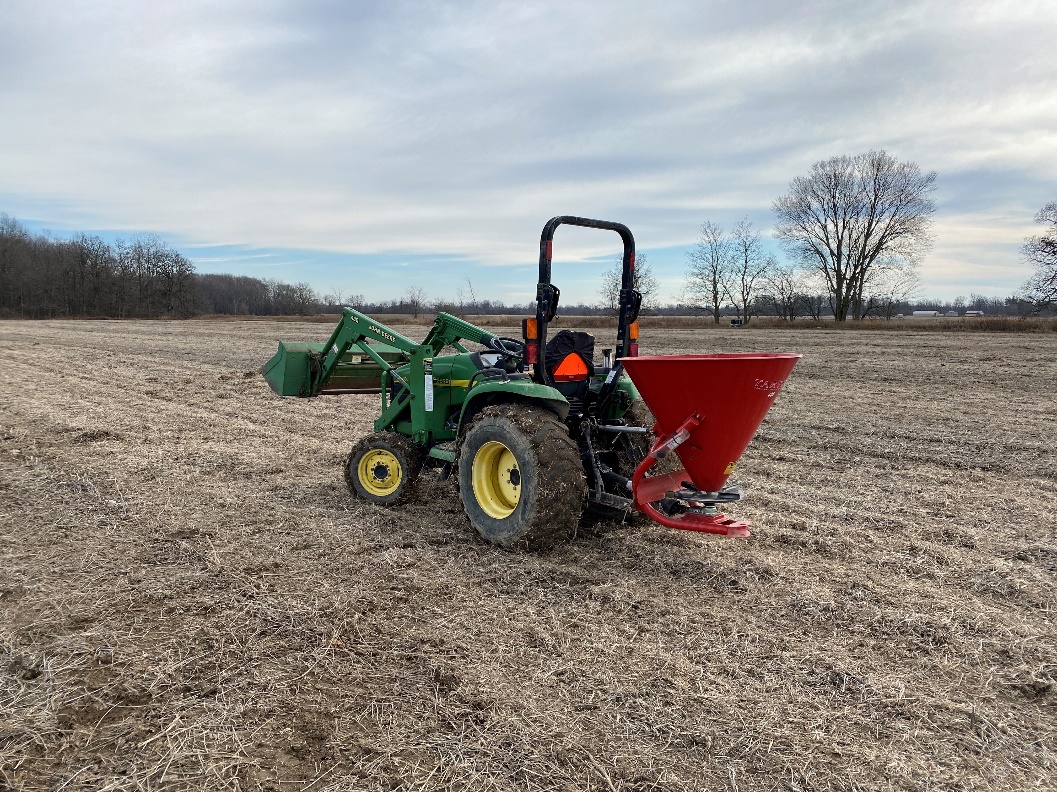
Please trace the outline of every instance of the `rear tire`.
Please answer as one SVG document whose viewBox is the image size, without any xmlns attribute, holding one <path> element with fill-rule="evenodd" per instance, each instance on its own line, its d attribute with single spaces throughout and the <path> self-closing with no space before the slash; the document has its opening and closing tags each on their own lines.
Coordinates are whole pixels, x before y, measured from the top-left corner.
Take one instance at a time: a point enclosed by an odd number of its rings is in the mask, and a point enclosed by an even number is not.
<svg viewBox="0 0 1057 792">
<path fill-rule="evenodd" d="M 574 535 L 583 506 L 585 489 L 582 463 L 577 446 L 556 416 L 544 409 L 512 404 L 488 406 L 473 420 L 460 446 L 458 465 L 459 490 L 464 509 L 473 527 L 488 542 L 504 548 L 545 548 Z"/>
<path fill-rule="evenodd" d="M 423 449 L 409 438 L 390 432 L 382 432 L 367 436 L 356 443 L 347 458 L 344 469 L 345 479 L 351 493 L 357 497 L 379 505 L 388 506 L 396 504 L 404 500 L 421 469 L 423 460 Z"/>
</svg>

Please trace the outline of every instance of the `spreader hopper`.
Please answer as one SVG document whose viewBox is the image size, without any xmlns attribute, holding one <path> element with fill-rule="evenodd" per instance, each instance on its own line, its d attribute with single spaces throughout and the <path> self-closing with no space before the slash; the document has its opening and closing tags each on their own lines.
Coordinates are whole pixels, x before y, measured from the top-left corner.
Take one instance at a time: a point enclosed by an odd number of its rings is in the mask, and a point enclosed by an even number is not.
<svg viewBox="0 0 1057 792">
<path fill-rule="evenodd" d="M 657 522 L 670 527 L 729 536 L 747 536 L 749 523 L 723 516 L 718 505 L 740 499 L 738 488 L 725 484 L 800 356 L 797 353 L 625 357 L 620 359 L 655 418 L 656 441 L 631 478 L 635 507 Z M 651 468 L 674 450 L 684 468 L 670 473 L 649 475 Z"/>
</svg>

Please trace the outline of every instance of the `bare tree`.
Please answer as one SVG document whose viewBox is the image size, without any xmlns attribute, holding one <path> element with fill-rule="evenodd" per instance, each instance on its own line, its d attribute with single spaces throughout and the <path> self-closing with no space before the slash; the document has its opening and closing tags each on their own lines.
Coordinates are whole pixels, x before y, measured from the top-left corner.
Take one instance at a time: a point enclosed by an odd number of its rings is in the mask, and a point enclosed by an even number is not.
<svg viewBox="0 0 1057 792">
<path fill-rule="evenodd" d="M 695 249 L 687 253 L 689 262 L 686 274 L 686 299 L 693 307 L 711 312 L 716 324 L 720 323 L 720 314 L 726 292 L 725 285 L 731 271 L 733 250 L 731 241 L 723 228 L 707 220 L 701 225 L 700 237 Z"/>
<path fill-rule="evenodd" d="M 133 293 L 131 301 L 136 312 L 149 315 L 156 302 L 157 288 L 157 279 L 160 269 L 159 265 L 162 258 L 169 250 L 167 245 L 156 234 L 135 234 L 130 240 L 118 240 L 116 245 L 120 266 L 126 276 L 126 282 L 131 286 Z"/>
<path fill-rule="evenodd" d="M 636 253 L 633 275 L 634 288 L 642 295 L 641 311 L 646 315 L 658 307 L 659 293 L 659 282 L 654 275 L 646 253 Z M 614 266 L 604 273 L 599 293 L 601 305 L 607 313 L 615 315 L 619 313 L 620 293 L 622 282 L 622 257 L 617 257 Z"/>
<path fill-rule="evenodd" d="M 465 288 L 461 287 L 457 289 L 456 297 L 459 304 L 459 312 L 464 315 L 478 313 L 478 302 L 471 277 L 467 274 L 464 278 L 466 284 Z"/>
<path fill-rule="evenodd" d="M 887 273 L 883 283 L 877 285 L 861 304 L 861 313 L 857 318 L 864 318 L 870 314 L 889 320 L 893 317 L 900 306 L 907 305 L 920 292 L 921 284 L 917 269 L 906 269 Z M 964 308 L 964 298 L 959 298 Z"/>
<path fill-rule="evenodd" d="M 324 305 L 328 307 L 334 306 L 340 309 L 344 304 L 345 289 L 337 286 L 332 286 L 329 291 L 322 298 Z"/>
<path fill-rule="evenodd" d="M 726 297 L 733 304 L 744 324 L 748 324 L 754 312 L 761 289 L 769 272 L 777 266 L 776 259 L 764 251 L 760 232 L 754 229 L 747 217 L 733 226 L 730 237 L 732 254 L 729 272 L 724 284 Z"/>
<path fill-rule="evenodd" d="M 410 308 L 416 319 L 423 308 L 427 300 L 427 296 L 424 288 L 420 286 L 409 286 L 405 292 L 402 302 Z"/>
<path fill-rule="evenodd" d="M 827 305 L 827 295 L 816 292 L 803 293 L 800 298 L 800 304 L 810 318 L 816 321 L 821 321 L 824 312 L 824 309 Z"/>
<path fill-rule="evenodd" d="M 186 316 L 194 311 L 195 295 L 194 268 L 193 263 L 175 250 L 167 249 L 158 258 L 156 271 L 161 287 L 160 292 L 162 309 L 166 314 Z"/>
<path fill-rule="evenodd" d="M 775 266 L 765 275 L 761 302 L 780 319 L 791 321 L 797 318 L 802 312 L 807 310 L 804 299 L 805 281 L 801 270 L 795 265 L 786 264 Z"/>
<path fill-rule="evenodd" d="M 347 289 L 335 286 L 332 286 L 328 292 L 322 298 L 322 304 L 328 308 L 336 308 L 340 312 L 341 308 L 345 306 L 349 306 L 353 307 L 362 305 L 365 301 L 363 295 L 358 293 L 351 293 Z"/>
<path fill-rule="evenodd" d="M 1035 222 L 1049 226 L 1042 235 L 1028 238 L 1022 250 L 1026 259 L 1036 267 L 1034 274 L 1022 287 L 1021 291 L 1023 299 L 1031 303 L 1035 312 L 1039 312 L 1053 305 L 1057 305 L 1057 201 L 1046 204 L 1035 216 Z"/>
<path fill-rule="evenodd" d="M 935 188 L 936 172 L 922 173 L 917 163 L 900 162 L 883 151 L 873 151 L 853 157 L 841 156 L 815 163 L 809 175 L 795 178 L 790 184 L 789 193 L 777 199 L 772 207 L 778 217 L 776 235 L 793 257 L 818 271 L 827 284 L 836 321 L 845 321 L 849 315 L 860 316 L 873 270 L 913 268 L 931 245 L 930 227 L 935 208 L 931 196 Z"/>
<path fill-rule="evenodd" d="M 303 316 L 317 309 L 319 304 L 319 298 L 317 294 L 307 282 L 300 282 L 290 286 L 290 297 L 293 310 L 296 314 Z"/>
<path fill-rule="evenodd" d="M 104 314 L 110 307 L 106 304 L 106 295 L 110 288 L 116 264 L 113 251 L 100 237 L 81 234 L 75 240 L 78 250 L 78 259 L 83 275 L 84 290 L 81 314 L 98 315 Z"/>
</svg>

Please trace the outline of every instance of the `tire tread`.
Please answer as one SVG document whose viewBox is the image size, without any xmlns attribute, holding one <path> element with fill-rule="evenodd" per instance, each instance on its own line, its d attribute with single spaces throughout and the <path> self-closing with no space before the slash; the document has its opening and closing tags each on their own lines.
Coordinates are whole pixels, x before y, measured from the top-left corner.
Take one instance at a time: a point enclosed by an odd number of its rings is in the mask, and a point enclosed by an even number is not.
<svg viewBox="0 0 1057 792">
<path fill-rule="evenodd" d="M 536 500 L 536 509 L 529 526 L 508 546 L 535 549 L 547 548 L 575 534 L 583 506 L 586 491 L 582 464 L 578 447 L 569 435 L 567 428 L 554 414 L 543 409 L 516 404 L 503 404 L 487 406 L 476 416 L 468 431 L 483 421 L 498 419 L 511 422 L 527 439 L 536 458 L 539 472 L 539 490 Z M 464 509 L 473 523 L 473 518 L 464 501 Z"/>
<path fill-rule="evenodd" d="M 345 461 L 343 468 L 346 485 L 354 497 L 385 506 L 395 505 L 405 500 L 420 472 L 424 461 L 424 449 L 408 437 L 392 432 L 376 432 L 362 438 L 354 444 Z M 356 485 L 356 465 L 353 464 L 364 452 L 374 448 L 384 448 L 395 453 L 403 463 L 402 480 L 401 486 L 392 494 L 383 500 L 368 496 L 360 491 Z"/>
</svg>

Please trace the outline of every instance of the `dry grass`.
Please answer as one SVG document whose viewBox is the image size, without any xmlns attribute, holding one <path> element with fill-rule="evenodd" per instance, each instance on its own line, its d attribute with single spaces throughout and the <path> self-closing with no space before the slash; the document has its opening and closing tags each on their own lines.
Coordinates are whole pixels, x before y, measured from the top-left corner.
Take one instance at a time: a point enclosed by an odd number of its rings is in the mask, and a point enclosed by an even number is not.
<svg viewBox="0 0 1057 792">
<path fill-rule="evenodd" d="M 502 553 L 474 539 L 451 483 L 424 475 L 414 504 L 390 512 L 349 500 L 339 471 L 342 455 L 374 418 L 373 396 L 280 401 L 255 372 L 278 340 L 317 340 L 327 329 L 315 324 L 248 322 L 4 322 L 0 335 L 0 790 L 256 789 L 579 790 L 1054 789 L 1055 779 L 1057 511 L 1057 367 L 1052 336 L 756 330 L 642 332 L 643 352 L 801 350 L 805 355 L 738 471 L 750 498 L 735 511 L 758 524 L 750 541 L 722 541 L 645 526 L 600 525 L 546 556 Z"/>
</svg>

